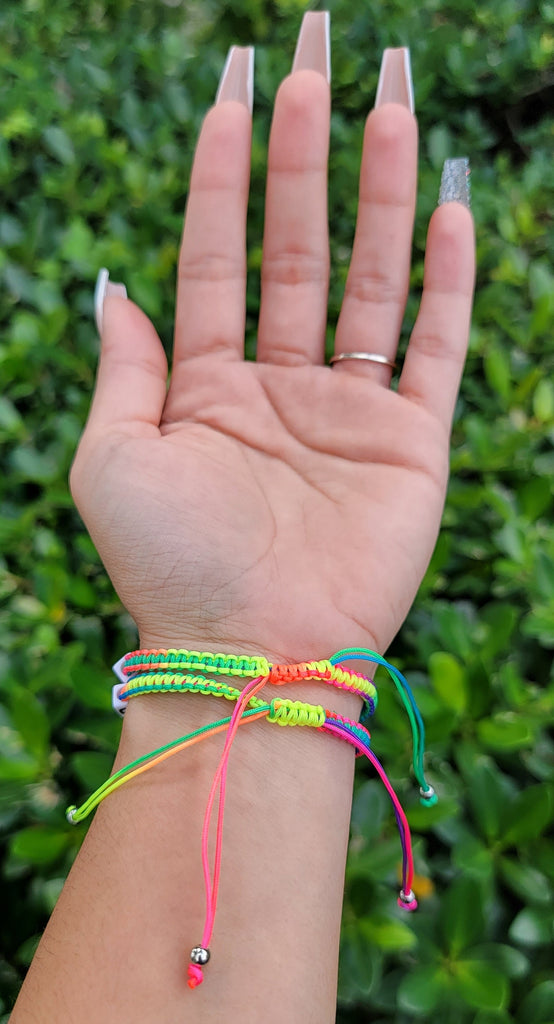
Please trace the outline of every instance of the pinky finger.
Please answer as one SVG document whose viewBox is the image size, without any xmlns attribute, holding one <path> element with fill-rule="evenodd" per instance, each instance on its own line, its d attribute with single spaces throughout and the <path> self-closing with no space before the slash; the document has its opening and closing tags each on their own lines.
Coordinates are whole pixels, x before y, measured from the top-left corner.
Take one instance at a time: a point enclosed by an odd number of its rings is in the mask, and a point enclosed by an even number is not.
<svg viewBox="0 0 554 1024">
<path fill-rule="evenodd" d="M 468 344 L 475 274 L 475 247 L 473 221 L 468 208 L 469 202 L 467 192 L 461 191 L 438 207 L 431 219 L 427 240 L 422 300 L 405 358 L 398 391 L 406 398 L 426 408 L 449 432 Z"/>
</svg>

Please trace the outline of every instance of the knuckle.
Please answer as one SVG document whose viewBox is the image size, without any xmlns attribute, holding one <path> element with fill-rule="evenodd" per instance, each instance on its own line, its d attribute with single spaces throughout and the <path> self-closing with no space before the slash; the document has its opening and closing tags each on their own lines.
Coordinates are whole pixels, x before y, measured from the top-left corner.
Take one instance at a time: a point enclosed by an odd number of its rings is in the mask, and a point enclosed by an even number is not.
<svg viewBox="0 0 554 1024">
<path fill-rule="evenodd" d="M 404 295 L 399 288 L 386 274 L 382 273 L 377 268 L 367 272 L 352 272 L 348 275 L 345 290 L 345 298 L 354 300 L 366 304 L 376 304 L 380 305 L 399 304 L 404 301 Z"/>
<path fill-rule="evenodd" d="M 454 343 L 450 342 L 446 332 L 443 335 L 440 331 L 426 330 L 428 331 L 415 332 L 411 340 L 410 345 L 417 350 L 419 354 L 433 359 L 439 358 L 443 361 L 459 362 L 460 358 L 460 354 L 457 347 Z"/>
<path fill-rule="evenodd" d="M 179 281 L 195 283 L 207 281 L 212 282 L 241 282 L 245 280 L 245 270 L 243 262 L 223 254 L 206 252 L 192 256 L 181 253 L 178 268 Z"/>
<path fill-rule="evenodd" d="M 310 253 L 301 251 L 289 251 L 276 253 L 265 257 L 262 266 L 262 283 L 280 284 L 288 286 L 309 285 L 319 286 L 327 283 L 328 271 L 328 265 L 327 261 Z"/>
</svg>

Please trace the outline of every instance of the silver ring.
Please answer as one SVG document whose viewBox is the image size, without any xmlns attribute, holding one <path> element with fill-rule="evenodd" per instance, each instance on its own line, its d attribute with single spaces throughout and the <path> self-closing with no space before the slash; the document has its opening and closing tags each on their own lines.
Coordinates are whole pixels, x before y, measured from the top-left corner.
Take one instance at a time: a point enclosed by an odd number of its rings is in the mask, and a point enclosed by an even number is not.
<svg viewBox="0 0 554 1024">
<path fill-rule="evenodd" d="M 361 352 L 353 352 L 349 353 L 344 353 L 333 356 L 330 360 L 329 365 L 331 366 L 335 363 L 344 360 L 363 360 L 388 366 L 392 369 L 396 369 L 396 363 L 390 360 L 382 354 Z"/>
</svg>

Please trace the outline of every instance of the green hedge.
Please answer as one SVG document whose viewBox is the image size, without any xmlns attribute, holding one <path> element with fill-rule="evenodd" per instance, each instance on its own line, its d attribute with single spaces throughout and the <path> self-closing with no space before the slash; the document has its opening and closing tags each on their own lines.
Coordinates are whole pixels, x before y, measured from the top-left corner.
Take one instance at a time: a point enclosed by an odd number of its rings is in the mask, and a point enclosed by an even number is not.
<svg viewBox="0 0 554 1024">
<path fill-rule="evenodd" d="M 478 245 L 478 285 L 470 351 L 455 422 L 451 481 L 442 534 L 418 599 L 391 653 L 412 682 L 426 720 L 429 745 L 428 770 L 442 799 L 432 811 L 421 808 L 405 770 L 410 758 L 408 727 L 385 683 L 372 739 L 403 799 L 413 829 L 421 911 L 407 918 L 395 906 L 398 841 L 385 794 L 370 772 L 358 774 L 344 908 L 338 1021 L 553 1024 L 554 1014 L 553 934 L 554 843 L 552 838 L 553 754 L 554 540 L 552 517 L 554 423 L 552 89 L 554 4 L 515 0 L 332 3 L 333 103 L 330 197 L 333 268 L 330 299 L 330 336 L 337 317 L 352 243 L 363 121 L 373 101 L 382 47 L 410 44 L 421 133 L 420 192 L 414 243 L 413 287 L 406 317 L 406 335 L 416 313 L 426 226 L 435 202 L 444 157 L 470 155 Z M 296 0 L 185 3 L 152 0 L 5 0 L 0 13 L 0 195 L 0 443 L 0 1013 L 7 1014 L 83 834 L 67 828 L 63 809 L 99 783 L 108 773 L 120 726 L 109 709 L 110 663 L 135 643 L 134 626 L 118 603 L 68 494 L 67 475 L 93 386 L 98 344 L 92 317 L 92 293 L 97 269 L 105 265 L 155 321 L 168 346 L 172 333 L 175 263 L 194 141 L 231 42 L 257 44 L 255 119 L 249 231 L 248 346 L 253 351 L 258 307 L 266 143 L 275 88 L 289 68 L 304 5 Z"/>
</svg>

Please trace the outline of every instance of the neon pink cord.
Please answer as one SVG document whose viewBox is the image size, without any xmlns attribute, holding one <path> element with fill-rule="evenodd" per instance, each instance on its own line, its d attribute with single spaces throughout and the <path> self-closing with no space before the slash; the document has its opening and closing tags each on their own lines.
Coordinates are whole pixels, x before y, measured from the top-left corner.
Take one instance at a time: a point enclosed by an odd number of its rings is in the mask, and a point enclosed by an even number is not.
<svg viewBox="0 0 554 1024">
<path fill-rule="evenodd" d="M 383 767 L 370 749 L 357 743 L 355 737 L 349 738 L 342 729 L 334 727 L 331 723 L 327 723 L 322 728 L 327 731 L 331 732 L 340 738 L 345 739 L 362 751 L 368 758 L 379 775 L 389 795 L 399 819 L 402 823 L 406 840 L 405 844 L 407 865 L 406 875 L 403 881 L 403 890 L 407 892 L 411 890 L 413 881 L 414 870 L 410 828 L 402 807 Z"/>
<path fill-rule="evenodd" d="M 202 946 L 207 949 L 212 935 L 217 903 L 220 871 L 226 784 L 228 762 L 232 744 L 239 726 L 242 714 L 251 697 L 266 685 L 268 677 L 258 677 L 249 682 L 242 692 L 242 696 L 236 705 L 228 727 L 224 749 L 214 777 L 207 804 L 202 833 L 202 861 L 206 892 L 206 915 L 202 941 Z M 208 844 L 212 810 L 218 785 L 219 783 L 219 798 L 213 880 L 210 879 Z"/>
</svg>

